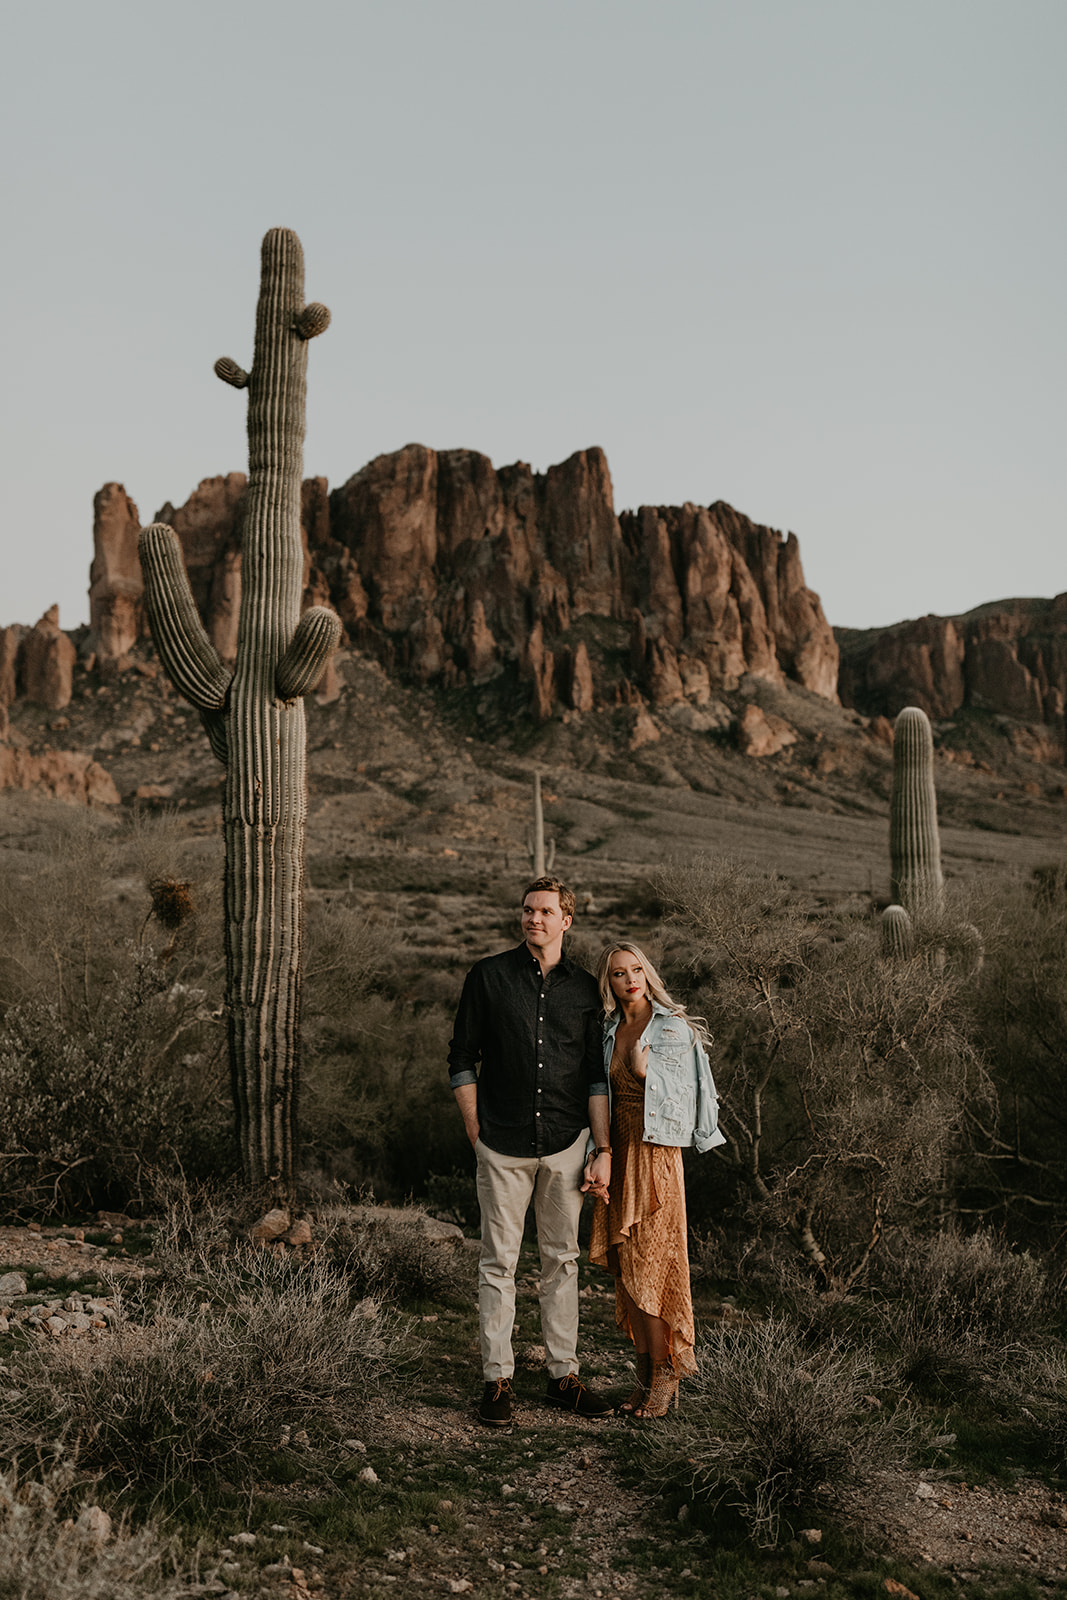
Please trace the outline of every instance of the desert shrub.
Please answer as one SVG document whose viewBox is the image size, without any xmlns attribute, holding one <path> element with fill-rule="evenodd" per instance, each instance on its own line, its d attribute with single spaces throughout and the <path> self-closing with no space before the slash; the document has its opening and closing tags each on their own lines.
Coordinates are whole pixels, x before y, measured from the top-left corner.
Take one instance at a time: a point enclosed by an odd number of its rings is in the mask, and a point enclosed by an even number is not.
<svg viewBox="0 0 1067 1600">
<path fill-rule="evenodd" d="M 148 1167 L 216 1170 L 232 1162 L 222 1065 L 221 986 L 221 929 L 212 912 L 217 890 L 202 848 L 180 838 L 172 818 L 119 821 L 69 807 L 41 808 L 37 815 L 36 855 L 26 851 L 27 872 L 11 871 L 0 887 L 0 1206 L 76 1208 L 133 1207 L 143 1193 Z"/>
<path fill-rule="evenodd" d="M 76 1492 L 74 1468 L 62 1459 L 47 1467 L 40 1476 L 20 1476 L 14 1468 L 0 1469 L 0 1597 L 4 1600 L 139 1600 L 148 1594 L 159 1600 L 179 1600 L 204 1592 L 195 1572 L 182 1576 L 175 1547 L 150 1524 L 134 1531 L 124 1522 L 110 1532 L 100 1523 L 100 1510 Z"/>
<path fill-rule="evenodd" d="M 999 1381 L 1003 1385 L 1006 1376 L 1008 1388 L 1018 1402 L 1020 1413 L 1029 1424 L 1033 1441 L 1057 1474 L 1067 1472 L 1067 1356 L 1062 1347 L 1052 1347 L 1038 1352 L 1030 1352 L 1006 1374 L 1001 1373 Z"/>
<path fill-rule="evenodd" d="M 904 1379 L 928 1390 L 965 1389 L 1003 1372 L 1008 1354 L 1017 1366 L 1028 1343 L 1036 1347 L 1043 1342 L 1049 1311 L 1044 1268 L 1028 1253 L 1011 1251 L 986 1230 L 969 1235 L 948 1228 L 931 1238 L 909 1239 L 880 1262 L 879 1282 L 887 1294 L 880 1313 L 885 1334 L 899 1351 Z"/>
<path fill-rule="evenodd" d="M 783 1515 L 818 1501 L 878 1470 L 904 1464 L 917 1431 L 909 1413 L 879 1409 L 871 1400 L 880 1379 L 867 1352 L 847 1351 L 832 1340 L 812 1349 L 785 1320 L 773 1319 L 735 1330 L 714 1330 L 701 1345 L 701 1375 L 685 1385 L 685 1409 L 667 1417 L 643 1443 L 642 1468 L 649 1480 L 663 1488 L 687 1487 L 698 1501 L 736 1508 L 760 1545 L 777 1543 Z"/>
<path fill-rule="evenodd" d="M 1067 935 L 1067 899 L 1060 891 L 1064 867 L 1047 868 L 1034 882 L 1002 885 L 997 926 L 986 942 L 986 960 L 968 998 L 974 1027 L 983 1039 L 1001 1109 L 1000 1117 L 974 1116 L 973 1139 L 976 1159 L 969 1170 L 969 1206 L 1009 1228 L 1013 1235 L 1043 1248 L 1063 1239 L 1067 1218 L 1067 1101 L 1062 1092 L 1063 1061 L 1067 1053 L 1067 966 L 1062 958 Z"/>
<path fill-rule="evenodd" d="M 425 1202 L 432 1215 L 454 1223 L 467 1231 L 477 1231 L 480 1226 L 480 1211 L 475 1172 L 456 1167 L 447 1172 L 429 1174 L 425 1186 L 424 1196 Z"/>
<path fill-rule="evenodd" d="M 230 1138 L 227 1115 L 219 1109 L 222 1069 L 213 1046 L 214 1026 L 203 990 L 180 982 L 148 949 L 127 951 L 127 971 L 110 983 L 107 1008 L 90 1020 L 65 1015 L 57 1004 L 30 999 L 10 1009 L 0 1027 L 0 1124 L 5 1128 L 0 1163 L 0 1204 L 78 1209 L 131 1205 L 143 1196 L 149 1168 L 178 1165 L 193 1174 L 228 1164 Z"/>
<path fill-rule="evenodd" d="M 304 1164 L 325 1178 L 358 1188 L 369 1185 L 380 1197 L 395 1201 L 425 1193 L 430 1175 L 471 1166 L 472 1156 L 448 1081 L 447 1054 L 454 1014 L 437 1005 L 417 1009 L 369 991 L 341 1026 L 340 1022 L 306 1059 L 301 1127 Z"/>
<path fill-rule="evenodd" d="M 969 1113 L 994 1099 L 961 1002 L 961 975 L 942 961 L 883 962 L 872 929 L 858 920 L 821 931 L 791 888 L 777 877 L 724 859 L 696 859 L 663 872 L 660 882 L 688 946 L 689 981 L 680 973 L 679 988 L 716 1034 L 712 1066 L 722 1099 L 720 1125 L 728 1143 L 718 1154 L 752 1223 L 788 1238 L 823 1284 L 838 1291 L 860 1281 L 889 1223 L 901 1215 L 929 1215 L 949 1179 Z"/>
<path fill-rule="evenodd" d="M 343 1272 L 353 1292 L 396 1303 L 441 1298 L 461 1287 L 473 1287 L 472 1259 L 459 1240 L 432 1240 L 414 1220 L 350 1219 L 341 1211 L 322 1218 L 328 1230 L 325 1243 L 329 1257 Z"/>
<path fill-rule="evenodd" d="M 312 1451 L 351 1430 L 365 1414 L 367 1404 L 405 1358 L 406 1336 L 398 1320 L 371 1300 L 355 1305 L 351 1290 L 321 1257 L 306 1265 L 254 1251 L 240 1256 L 189 1259 L 189 1280 L 180 1291 L 165 1290 L 146 1326 L 123 1321 L 111 1337 L 94 1345 L 70 1344 L 35 1346 L 20 1354 L 13 1375 L 14 1387 L 0 1399 L 0 1426 L 13 1452 L 30 1458 L 44 1441 L 59 1441 L 73 1451 L 80 1470 L 103 1474 L 115 1488 L 128 1486 L 172 1500 L 198 1495 L 211 1482 L 248 1483 L 261 1474 L 272 1458 L 286 1460 L 308 1439 L 299 1463 L 305 1474 L 315 1469 Z"/>
<path fill-rule="evenodd" d="M 911 1238 L 883 1260 L 879 1282 L 897 1297 L 914 1302 L 923 1313 L 960 1333 L 974 1337 L 992 1347 L 1001 1348 L 1038 1338 L 1047 1327 L 1049 1313 L 1045 1272 L 1040 1262 L 1026 1251 L 1014 1251 L 987 1229 L 967 1234 L 956 1228 L 947 1228 L 932 1237 Z"/>
</svg>

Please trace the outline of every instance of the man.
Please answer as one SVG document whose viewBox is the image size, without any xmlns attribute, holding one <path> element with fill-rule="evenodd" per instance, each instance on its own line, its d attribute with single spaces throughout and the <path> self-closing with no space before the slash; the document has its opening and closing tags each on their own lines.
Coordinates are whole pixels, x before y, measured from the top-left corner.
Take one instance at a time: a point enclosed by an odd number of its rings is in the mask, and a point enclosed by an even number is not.
<svg viewBox="0 0 1067 1600">
<path fill-rule="evenodd" d="M 523 897 L 521 919 L 524 944 L 476 963 L 465 979 L 449 1053 L 450 1079 L 477 1160 L 482 1242 L 479 1270 L 479 1309 L 484 1388 L 477 1415 L 488 1425 L 505 1426 L 511 1421 L 516 1268 L 528 1204 L 533 1197 L 541 1265 L 540 1308 L 548 1374 L 546 1402 L 588 1417 L 604 1417 L 612 1408 L 577 1379 L 578 1227 L 584 1185 L 602 1194 L 610 1181 L 609 1115 L 596 981 L 562 955 L 562 940 L 573 919 L 574 893 L 556 878 L 542 876 L 530 884 Z M 586 1157 L 589 1129 L 596 1149 Z"/>
</svg>

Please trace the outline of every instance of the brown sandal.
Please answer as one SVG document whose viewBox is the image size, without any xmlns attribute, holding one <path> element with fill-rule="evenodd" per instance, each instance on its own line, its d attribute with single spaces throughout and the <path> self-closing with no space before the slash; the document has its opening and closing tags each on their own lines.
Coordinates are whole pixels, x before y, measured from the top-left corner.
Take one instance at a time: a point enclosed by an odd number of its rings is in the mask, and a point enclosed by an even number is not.
<svg viewBox="0 0 1067 1600">
<path fill-rule="evenodd" d="M 646 1399 L 639 1408 L 634 1411 L 635 1417 L 643 1419 L 664 1416 L 672 1404 L 677 1410 L 679 1380 L 673 1369 L 672 1361 L 668 1360 L 653 1363 L 650 1383 Z"/>
<path fill-rule="evenodd" d="M 653 1363 L 649 1352 L 636 1352 L 635 1361 L 637 1384 L 627 1397 L 619 1403 L 616 1409 L 619 1414 L 633 1414 L 646 1403 L 652 1378 Z"/>
</svg>

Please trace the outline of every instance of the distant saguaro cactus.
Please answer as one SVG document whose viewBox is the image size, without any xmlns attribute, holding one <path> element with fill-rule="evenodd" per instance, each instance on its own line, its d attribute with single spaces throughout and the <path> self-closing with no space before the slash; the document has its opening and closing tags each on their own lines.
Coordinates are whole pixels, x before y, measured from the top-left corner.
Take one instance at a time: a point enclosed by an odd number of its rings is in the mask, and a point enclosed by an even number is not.
<svg viewBox="0 0 1067 1600">
<path fill-rule="evenodd" d="M 551 871 L 554 864 L 556 847 L 554 838 L 550 840 L 546 858 L 546 850 L 540 774 L 535 773 L 533 780 L 533 828 L 527 835 L 527 849 L 531 859 L 533 878 L 541 878 Z"/>
<path fill-rule="evenodd" d="M 920 708 L 907 707 L 897 716 L 894 732 L 894 772 L 890 816 L 891 896 L 913 916 L 942 908 L 943 882 L 933 769 L 933 736 L 928 716 Z"/>
<path fill-rule="evenodd" d="M 342 631 L 338 618 L 324 606 L 299 615 L 303 578 L 300 512 L 308 340 L 327 328 L 330 313 L 320 304 L 304 305 L 303 251 L 295 232 L 273 228 L 263 239 L 252 370 L 247 373 L 227 357 L 215 363 L 217 376 L 248 393 L 249 476 L 242 544 L 242 588 L 236 662 L 232 675 L 209 641 L 194 605 L 176 533 L 163 523 L 145 527 L 138 538 L 148 617 L 157 651 L 177 690 L 200 711 L 213 751 L 225 765 L 225 923 L 230 1063 L 245 1180 L 254 1186 L 287 1186 L 292 1179 L 299 1064 L 299 1024 L 306 791 L 306 726 L 302 696 L 319 682 Z"/>
</svg>

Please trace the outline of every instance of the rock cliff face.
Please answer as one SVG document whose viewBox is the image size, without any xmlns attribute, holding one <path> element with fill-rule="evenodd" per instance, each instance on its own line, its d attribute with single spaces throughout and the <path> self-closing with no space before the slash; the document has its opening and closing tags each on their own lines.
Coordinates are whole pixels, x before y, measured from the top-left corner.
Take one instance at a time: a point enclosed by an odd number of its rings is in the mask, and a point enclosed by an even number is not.
<svg viewBox="0 0 1067 1600">
<path fill-rule="evenodd" d="M 32 629 L 16 624 L 0 629 L 0 707 L 9 706 L 20 694 L 46 709 L 61 710 L 71 699 L 73 670 L 77 654 L 75 647 L 67 634 L 59 628 L 59 606 L 52 606 Z"/>
<path fill-rule="evenodd" d="M 1052 599 L 1010 600 L 988 604 L 958 617 L 929 616 L 875 631 L 837 630 L 841 654 L 839 689 L 842 701 L 868 715 L 894 717 L 906 705 L 918 706 L 934 719 L 945 719 L 966 706 L 990 710 L 1021 721 L 1061 724 L 1067 704 L 1067 593 Z"/>
<path fill-rule="evenodd" d="M 714 690 L 734 687 L 746 672 L 777 682 L 790 678 L 821 695 L 836 699 L 837 647 L 816 595 L 805 587 L 796 540 L 755 525 L 726 505 L 650 508 L 615 516 L 609 467 L 601 449 L 582 451 L 540 475 L 521 462 L 496 470 L 483 454 L 410 446 L 372 461 L 331 494 L 322 478 L 303 485 L 307 604 L 326 600 L 337 609 L 353 642 L 392 669 L 420 683 L 481 683 L 511 668 L 529 684 L 532 715 L 544 721 L 558 703 L 582 711 L 626 697 L 635 686 L 653 705 L 706 704 Z M 185 552 L 192 589 L 211 639 L 224 657 L 233 657 L 240 595 L 240 527 L 245 478 L 232 474 L 203 481 L 183 507 L 163 506 L 156 517 L 174 526 Z M 97 499 L 95 572 L 101 571 L 92 635 L 102 661 L 126 648 L 132 578 L 126 562 L 108 553 L 125 546 L 122 487 L 109 484 Z M 604 648 L 591 650 L 580 621 L 593 618 L 610 630 Z"/>
<path fill-rule="evenodd" d="M 94 553 L 90 573 L 90 644 L 101 663 L 121 663 L 136 642 L 143 628 L 141 599 L 143 586 L 137 554 L 137 536 L 140 526 L 137 508 L 119 483 L 107 483 L 94 498 Z"/>
</svg>

